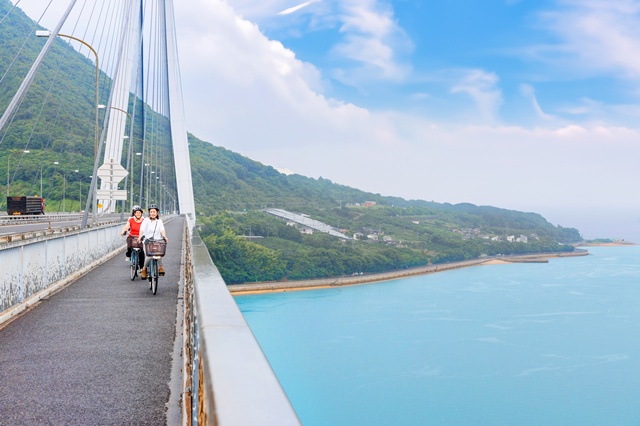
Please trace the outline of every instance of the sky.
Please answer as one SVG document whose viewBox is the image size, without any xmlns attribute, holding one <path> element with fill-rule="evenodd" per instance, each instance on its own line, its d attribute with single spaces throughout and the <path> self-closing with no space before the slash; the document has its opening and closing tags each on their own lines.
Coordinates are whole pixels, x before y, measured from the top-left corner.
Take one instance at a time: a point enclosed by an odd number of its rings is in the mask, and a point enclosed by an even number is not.
<svg viewBox="0 0 640 426">
<path fill-rule="evenodd" d="M 174 1 L 187 129 L 197 137 L 288 173 L 329 179 L 333 182 L 384 195 L 452 203 L 470 203 L 540 213 L 553 224 L 578 228 L 585 238 L 620 238 L 640 243 L 640 201 L 636 187 L 640 178 L 640 0 L 423 0 L 309 0 L 204 0 Z"/>
</svg>

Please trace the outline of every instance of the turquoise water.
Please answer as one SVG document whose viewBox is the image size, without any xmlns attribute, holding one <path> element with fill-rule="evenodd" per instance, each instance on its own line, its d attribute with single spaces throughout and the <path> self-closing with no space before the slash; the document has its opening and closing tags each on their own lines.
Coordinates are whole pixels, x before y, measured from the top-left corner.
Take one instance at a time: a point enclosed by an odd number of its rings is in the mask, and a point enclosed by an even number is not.
<svg viewBox="0 0 640 426">
<path fill-rule="evenodd" d="M 591 256 L 550 260 L 549 264 L 514 264 L 481 266 L 380 283 L 334 289 L 242 296 L 235 298 L 304 425 L 640 425 L 640 246 L 634 247 L 590 247 Z"/>
</svg>

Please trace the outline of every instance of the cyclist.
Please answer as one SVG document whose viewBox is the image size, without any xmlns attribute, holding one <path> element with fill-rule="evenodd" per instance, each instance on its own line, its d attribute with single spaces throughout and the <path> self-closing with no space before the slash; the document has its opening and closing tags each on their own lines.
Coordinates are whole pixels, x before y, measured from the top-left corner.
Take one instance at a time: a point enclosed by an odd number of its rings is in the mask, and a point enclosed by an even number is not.
<svg viewBox="0 0 640 426">
<path fill-rule="evenodd" d="M 140 234 L 137 241 L 141 242 L 145 239 L 152 239 L 159 240 L 161 237 L 166 242 L 168 242 L 163 222 L 159 217 L 159 208 L 157 204 L 151 204 L 148 208 L 148 212 L 149 216 L 143 220 L 140 229 Z M 147 279 L 147 267 L 150 261 L 150 257 L 147 256 L 144 263 L 144 266 L 141 271 L 141 279 Z M 161 276 L 166 275 L 162 265 L 162 259 L 160 259 L 158 272 Z"/>
<path fill-rule="evenodd" d="M 141 207 L 135 204 L 132 209 L 132 214 L 123 228 L 121 235 L 125 235 L 129 230 L 129 234 L 127 237 L 127 244 L 126 261 L 129 261 L 132 249 L 133 243 L 133 239 L 139 237 L 140 233 L 140 228 L 144 218 L 142 217 L 143 211 Z M 139 265 L 142 265 L 144 260 L 144 254 L 142 250 L 139 253 Z"/>
</svg>

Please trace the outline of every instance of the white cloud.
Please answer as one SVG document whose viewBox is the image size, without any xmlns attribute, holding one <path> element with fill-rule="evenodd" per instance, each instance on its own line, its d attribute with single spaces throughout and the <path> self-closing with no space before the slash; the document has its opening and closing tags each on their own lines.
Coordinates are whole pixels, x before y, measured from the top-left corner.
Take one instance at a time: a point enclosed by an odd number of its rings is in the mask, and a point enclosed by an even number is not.
<svg viewBox="0 0 640 426">
<path fill-rule="evenodd" d="M 344 35 L 344 39 L 332 49 L 333 54 L 346 58 L 361 64 L 362 68 L 357 68 L 353 70 L 342 68 L 334 73 L 346 84 L 357 85 L 357 81 L 377 79 L 395 81 L 404 80 L 412 68 L 402 59 L 404 54 L 413 49 L 413 45 L 402 29 L 394 21 L 392 9 L 374 0 L 351 0 L 340 3 L 340 11 L 338 18 L 342 24 L 339 31 Z"/>
<path fill-rule="evenodd" d="M 451 89 L 451 93 L 464 93 L 470 96 L 478 107 L 479 113 L 484 123 L 490 123 L 495 121 L 498 110 L 502 102 L 502 94 L 500 89 L 496 87 L 499 79 L 494 73 L 490 73 L 479 69 L 475 69 L 466 71 L 460 81 L 455 84 Z"/>
<path fill-rule="evenodd" d="M 303 3 L 302 3 L 292 7 L 290 7 L 277 13 L 277 15 L 288 15 L 296 12 L 308 6 L 314 2 L 312 1 L 308 1 Z"/>
<path fill-rule="evenodd" d="M 539 104 L 535 93 L 535 89 L 531 85 L 527 84 L 521 84 L 520 89 L 521 94 L 525 97 L 529 99 L 535 112 L 537 117 L 546 120 L 550 120 L 554 118 L 554 117 L 550 115 L 545 113 L 542 109 Z"/>
<path fill-rule="evenodd" d="M 303 37 L 305 32 L 319 30 L 331 30 L 340 32 L 340 40 L 327 52 L 335 63 L 331 76 L 344 84 L 358 87 L 372 81 L 401 81 L 409 75 L 411 67 L 406 56 L 413 48 L 412 42 L 396 21 L 390 3 L 378 0 L 335 0 L 309 1 L 292 6 L 292 2 L 284 0 L 232 0 L 229 5 L 239 14 L 255 22 L 266 22 L 275 28 L 282 28 L 283 22 L 273 21 L 272 16 L 286 17 L 302 10 L 307 20 L 285 21 L 291 26 L 287 30 L 288 34 L 295 34 L 299 37 Z"/>
<path fill-rule="evenodd" d="M 640 24 L 640 2 L 632 0 L 588 0 L 584 1 L 566 0 L 559 1 L 560 9 L 542 14 L 543 24 L 558 37 L 561 44 L 555 48 L 564 55 L 554 56 L 556 61 L 572 60 L 573 66 L 584 70 L 614 72 L 630 80 L 640 81 Z"/>
</svg>

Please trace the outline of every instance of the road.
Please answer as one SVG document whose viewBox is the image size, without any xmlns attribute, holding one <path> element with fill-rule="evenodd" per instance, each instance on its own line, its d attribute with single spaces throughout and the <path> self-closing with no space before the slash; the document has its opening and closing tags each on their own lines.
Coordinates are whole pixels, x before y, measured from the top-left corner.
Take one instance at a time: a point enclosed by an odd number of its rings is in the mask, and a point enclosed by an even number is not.
<svg viewBox="0 0 640 426">
<path fill-rule="evenodd" d="M 169 242 L 164 263 L 166 275 L 160 279 L 157 295 L 153 297 L 147 281 L 129 280 L 129 269 L 122 252 L 60 292 L 41 302 L 28 312 L 0 329 L 0 425 L 66 424 L 99 425 L 148 425 L 175 424 L 174 420 L 167 420 L 167 405 L 171 399 L 171 411 L 174 415 L 180 388 L 175 385 L 180 359 L 174 348 L 176 341 L 176 315 L 181 296 L 179 292 L 183 219 L 178 217 L 166 225 Z"/>
<path fill-rule="evenodd" d="M 82 215 L 78 214 L 72 215 L 68 214 L 64 215 L 49 214 L 44 216 L 37 216 L 27 217 L 21 216 L 17 218 L 5 215 L 0 215 L 0 236 L 17 234 L 36 231 L 41 231 L 50 228 L 55 228 L 70 227 L 81 224 L 82 220 Z M 115 215 L 106 215 L 98 218 L 98 223 L 107 222 L 120 219 L 120 214 Z M 129 215 L 125 215 L 123 222 L 127 219 Z"/>
</svg>

